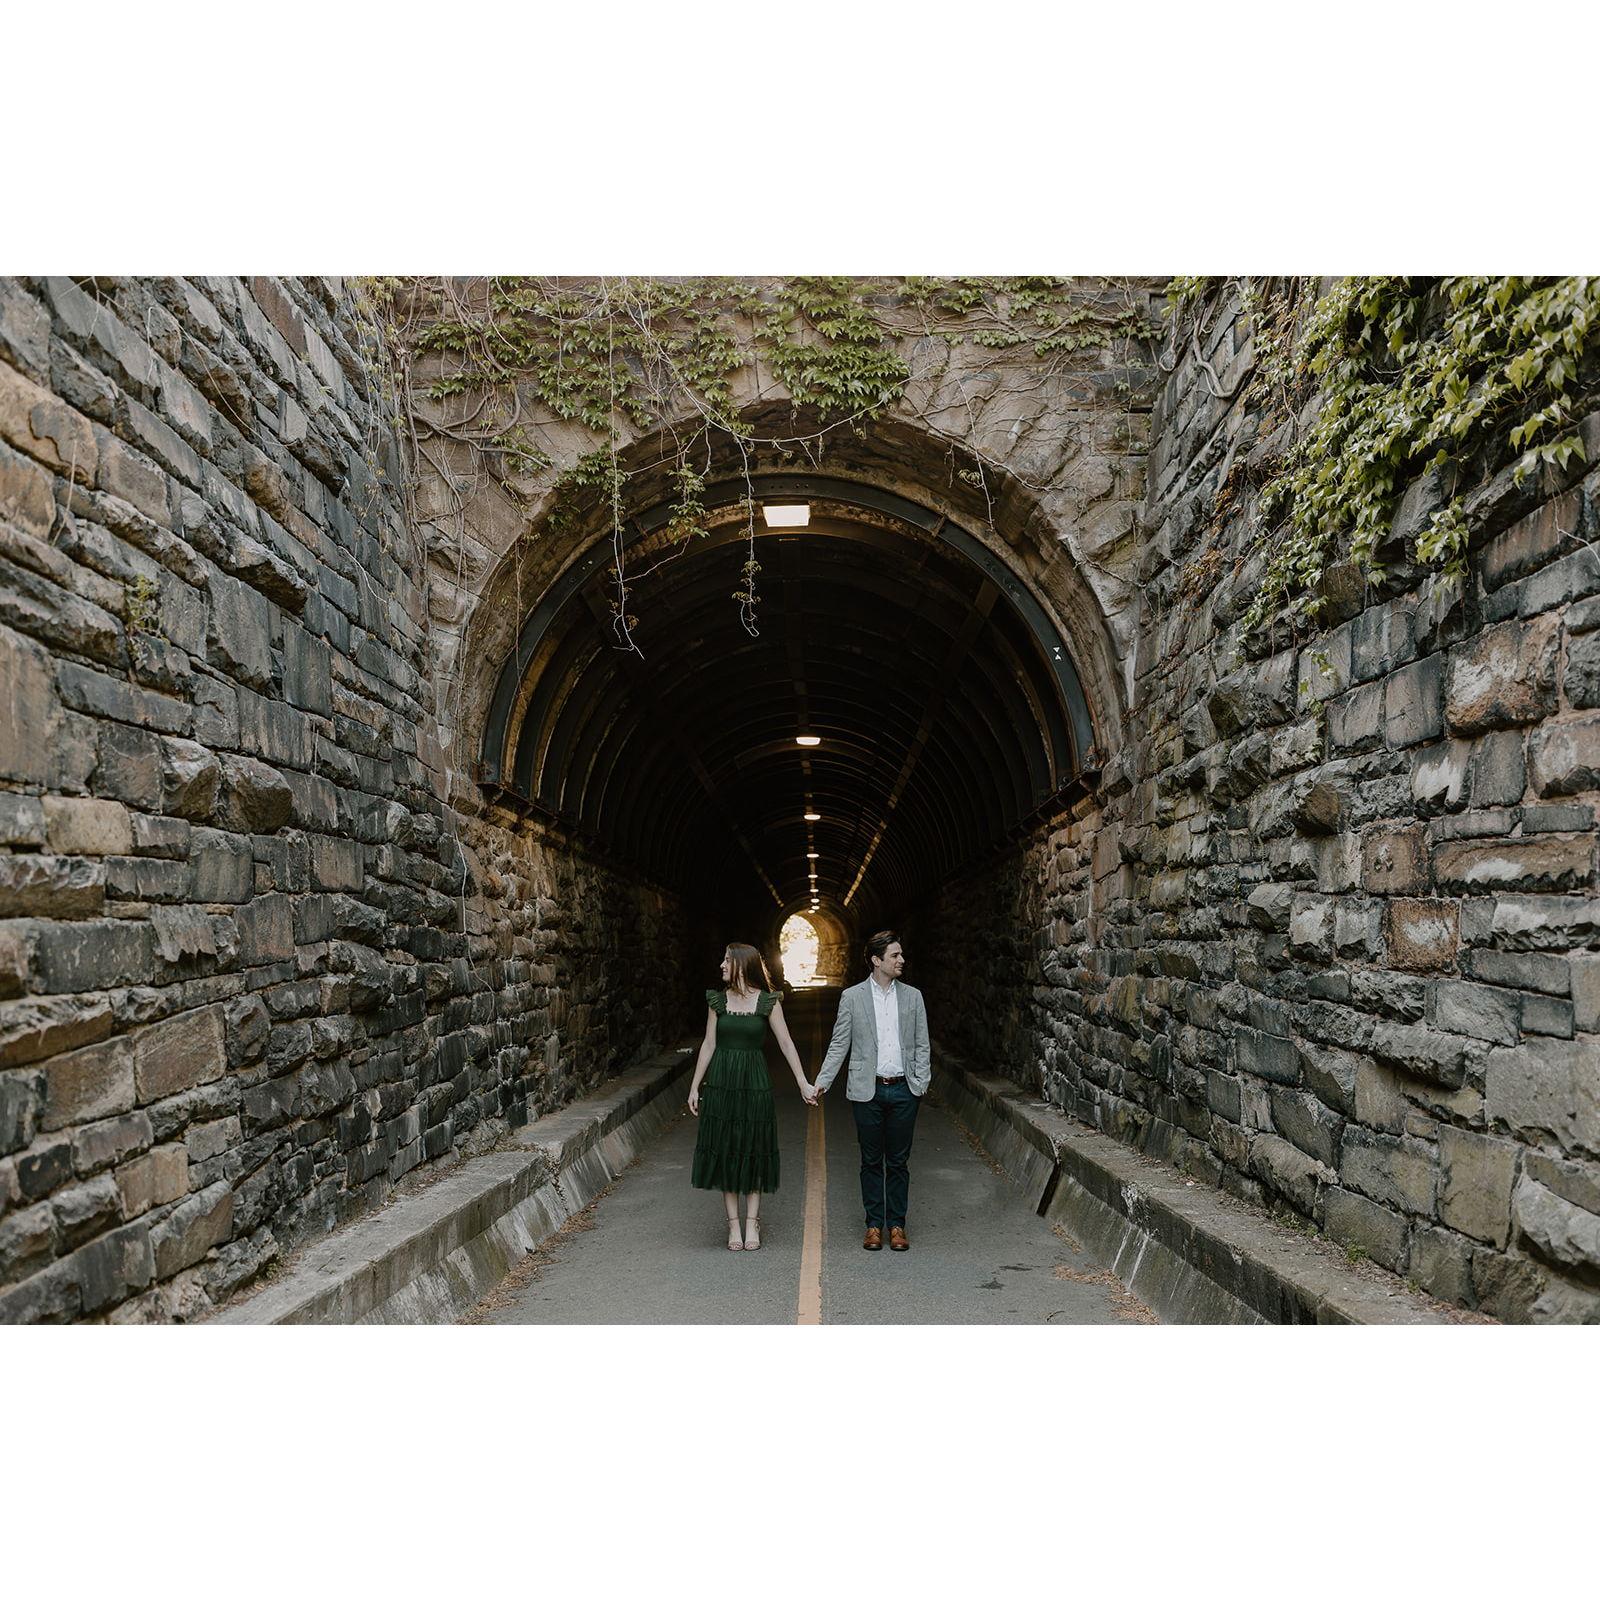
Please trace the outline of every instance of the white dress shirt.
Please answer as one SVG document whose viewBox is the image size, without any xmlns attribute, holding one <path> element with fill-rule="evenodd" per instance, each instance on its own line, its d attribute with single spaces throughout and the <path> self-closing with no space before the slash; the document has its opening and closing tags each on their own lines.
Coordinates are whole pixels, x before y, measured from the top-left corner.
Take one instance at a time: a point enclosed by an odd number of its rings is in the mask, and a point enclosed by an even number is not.
<svg viewBox="0 0 1600 1600">
<path fill-rule="evenodd" d="M 886 988 L 874 979 L 868 979 L 869 986 L 872 991 L 877 1038 L 877 1059 L 876 1074 L 880 1077 L 904 1077 L 904 1072 L 898 1026 L 898 985 L 896 979 Z"/>
</svg>

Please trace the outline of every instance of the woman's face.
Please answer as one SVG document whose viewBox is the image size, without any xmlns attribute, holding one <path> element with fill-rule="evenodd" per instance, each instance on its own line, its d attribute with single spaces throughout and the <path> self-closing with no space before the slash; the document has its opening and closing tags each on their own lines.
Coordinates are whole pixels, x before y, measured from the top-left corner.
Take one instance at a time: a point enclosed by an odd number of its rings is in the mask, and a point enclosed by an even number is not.
<svg viewBox="0 0 1600 1600">
<path fill-rule="evenodd" d="M 732 981 L 732 965 L 729 954 L 725 951 L 720 967 L 720 974 L 725 984 Z"/>
</svg>

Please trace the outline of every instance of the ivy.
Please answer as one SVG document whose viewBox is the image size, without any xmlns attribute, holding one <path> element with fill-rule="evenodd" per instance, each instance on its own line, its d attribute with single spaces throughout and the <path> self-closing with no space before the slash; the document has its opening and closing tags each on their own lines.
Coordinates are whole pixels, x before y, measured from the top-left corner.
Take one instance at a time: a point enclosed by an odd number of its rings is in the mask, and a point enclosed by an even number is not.
<svg viewBox="0 0 1600 1600">
<path fill-rule="evenodd" d="M 911 338 L 933 338 L 999 352 L 1025 351 L 1051 371 L 1083 354 L 1100 366 L 1104 352 L 1147 345 L 1154 336 L 1142 291 L 1088 290 L 1081 281 L 1050 277 L 865 279 L 817 275 L 753 282 L 735 278 L 553 280 L 523 277 L 482 279 L 465 293 L 448 280 L 365 280 L 366 292 L 403 367 L 427 372 L 406 385 L 406 422 L 417 455 L 431 436 L 469 446 L 515 498 L 552 497 L 547 526 L 558 532 L 603 511 L 611 519 L 617 552 L 613 606 L 621 642 L 630 648 L 629 584 L 621 563 L 628 474 L 619 463 L 628 435 L 668 440 L 666 459 L 635 470 L 664 470 L 674 494 L 664 536 L 673 547 L 707 532 L 705 495 L 716 440 L 732 441 L 747 467 L 757 445 L 809 452 L 834 427 L 858 428 L 904 399 L 911 374 L 903 349 Z M 771 373 L 786 393 L 797 430 L 792 437 L 759 439 L 737 410 L 736 377 L 750 370 Z M 587 431 L 596 447 L 552 480 L 555 456 L 542 439 L 552 420 Z M 746 627 L 754 632 L 757 605 L 753 499 L 746 490 L 751 546 L 736 598 Z M 979 456 L 958 475 L 989 493 L 985 462 Z"/>
<path fill-rule="evenodd" d="M 1465 575 L 1469 530 L 1462 494 L 1477 478 L 1509 461 L 1518 482 L 1547 465 L 1563 468 L 1586 457 L 1576 426 L 1594 393 L 1592 364 L 1586 364 L 1590 334 L 1600 319 L 1600 281 L 1587 277 L 1343 278 L 1303 316 L 1294 315 L 1284 287 L 1263 295 L 1246 281 L 1238 293 L 1256 334 L 1255 365 L 1248 391 L 1266 410 L 1268 427 L 1285 419 L 1272 408 L 1311 415 L 1259 495 L 1257 533 L 1267 544 L 1266 574 L 1243 621 L 1248 633 L 1279 619 L 1315 621 L 1324 603 L 1315 591 L 1328 565 L 1346 555 L 1375 578 L 1384 577 L 1383 554 L 1403 494 L 1427 472 L 1437 474 L 1441 503 L 1414 538 L 1414 558 L 1460 581 Z M 1201 280 L 1175 280 L 1169 298 L 1175 319 L 1199 297 Z"/>
</svg>

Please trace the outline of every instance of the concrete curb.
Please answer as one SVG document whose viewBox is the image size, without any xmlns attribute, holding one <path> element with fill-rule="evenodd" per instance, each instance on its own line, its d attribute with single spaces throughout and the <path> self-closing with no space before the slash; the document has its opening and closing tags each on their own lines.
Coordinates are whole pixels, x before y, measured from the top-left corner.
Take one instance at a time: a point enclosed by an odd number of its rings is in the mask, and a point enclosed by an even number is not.
<svg viewBox="0 0 1600 1600">
<path fill-rule="evenodd" d="M 1398 1279 L 1371 1264 L 1358 1268 L 1210 1188 L 1074 1120 L 1003 1079 L 977 1073 L 941 1049 L 937 1054 L 935 1082 L 940 1096 L 1048 1220 L 1059 1224 L 1133 1289 L 1166 1322 L 1211 1324 L 1444 1324 L 1453 1320 L 1426 1298 L 1407 1291 Z"/>
<path fill-rule="evenodd" d="M 458 1171 L 309 1247 L 283 1277 L 211 1319 L 213 1324 L 438 1324 L 452 1322 L 612 1181 L 683 1108 L 672 1087 L 688 1076 L 693 1050 L 668 1052 L 619 1076 L 599 1092 L 522 1128 L 513 1138 L 515 1148 L 468 1159 Z"/>
</svg>

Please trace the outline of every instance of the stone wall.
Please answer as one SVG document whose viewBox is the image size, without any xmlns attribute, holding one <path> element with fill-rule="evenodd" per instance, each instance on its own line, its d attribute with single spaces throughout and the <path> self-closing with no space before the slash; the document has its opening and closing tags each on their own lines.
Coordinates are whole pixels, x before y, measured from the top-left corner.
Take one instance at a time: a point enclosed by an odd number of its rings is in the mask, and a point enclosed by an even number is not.
<svg viewBox="0 0 1600 1600">
<path fill-rule="evenodd" d="M 502 816 L 454 811 L 437 729 L 422 551 L 390 486 L 399 479 L 350 294 L 338 280 L 0 280 L 0 1321 L 201 1316 L 303 1238 L 376 1205 L 409 1170 L 478 1146 L 669 1042 L 696 1019 L 683 910 L 664 894 Z"/>
<path fill-rule="evenodd" d="M 1347 569 L 1330 573 L 1325 631 L 1269 657 L 1241 660 L 1237 622 L 1260 576 L 1243 540 L 1252 495 L 1274 448 L 1245 402 L 1223 399 L 1250 358 L 1242 331 L 1223 314 L 1205 332 L 1215 386 L 1189 357 L 1172 374 L 1154 416 L 1143 536 L 1141 638 L 1125 743 L 1094 803 L 948 890 L 921 927 L 949 1038 L 1088 1121 L 1241 1197 L 1294 1214 L 1436 1295 L 1510 1320 L 1600 1321 L 1600 906 L 1595 820 L 1600 774 L 1600 472 L 1516 486 L 1508 469 L 1480 486 L 1468 503 L 1475 548 L 1464 588 L 1404 564 L 1402 543 L 1429 508 L 1424 489 L 1407 498 L 1396 521 L 1393 575 L 1380 588 Z M 1585 426 L 1588 461 L 1600 460 L 1600 418 Z"/>
</svg>

